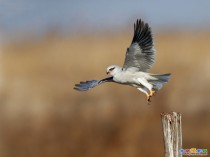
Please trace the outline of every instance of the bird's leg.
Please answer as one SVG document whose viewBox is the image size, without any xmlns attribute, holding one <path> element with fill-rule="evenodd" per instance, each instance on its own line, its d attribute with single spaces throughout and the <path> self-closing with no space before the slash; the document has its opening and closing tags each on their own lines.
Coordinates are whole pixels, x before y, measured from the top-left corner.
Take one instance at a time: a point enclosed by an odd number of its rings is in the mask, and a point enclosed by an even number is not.
<svg viewBox="0 0 210 157">
<path fill-rule="evenodd" d="M 147 101 L 150 102 L 151 102 L 151 98 L 155 92 L 155 91 L 152 90 L 152 86 L 153 87 L 145 78 L 140 78 L 136 79 L 138 80 L 140 84 L 144 86 L 144 88 L 148 89 L 147 90 L 143 92 L 147 95 Z"/>
</svg>

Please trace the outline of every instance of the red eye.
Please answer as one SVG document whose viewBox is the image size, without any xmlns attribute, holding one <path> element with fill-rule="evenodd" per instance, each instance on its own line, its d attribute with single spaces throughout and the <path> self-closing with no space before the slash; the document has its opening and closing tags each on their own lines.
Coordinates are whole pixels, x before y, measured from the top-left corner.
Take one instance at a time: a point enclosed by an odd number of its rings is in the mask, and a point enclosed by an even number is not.
<svg viewBox="0 0 210 157">
<path fill-rule="evenodd" d="M 111 68 L 108 70 L 111 71 L 115 69 L 115 67 Z"/>
</svg>

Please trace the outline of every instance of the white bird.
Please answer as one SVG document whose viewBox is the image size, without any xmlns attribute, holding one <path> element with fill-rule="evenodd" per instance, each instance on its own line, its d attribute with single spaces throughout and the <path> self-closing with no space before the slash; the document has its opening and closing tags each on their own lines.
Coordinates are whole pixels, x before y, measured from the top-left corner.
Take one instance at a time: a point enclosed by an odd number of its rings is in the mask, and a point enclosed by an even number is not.
<svg viewBox="0 0 210 157">
<path fill-rule="evenodd" d="M 146 94 L 148 103 L 150 102 L 152 97 L 154 93 L 161 89 L 165 83 L 167 83 L 170 78 L 171 73 L 163 74 L 155 74 L 147 73 L 146 71 L 151 68 L 153 63 L 154 63 L 156 51 L 154 47 L 153 37 L 151 29 L 147 23 L 144 23 L 141 19 L 136 21 L 136 24 L 134 24 L 134 34 L 133 39 L 129 48 L 127 48 L 126 56 L 125 61 L 123 67 L 116 65 L 112 65 L 107 68 L 107 74 L 112 76 L 101 80 L 95 80 L 83 82 L 80 82 L 80 84 L 76 84 L 74 88 L 79 91 L 86 91 L 96 86 L 106 82 L 113 82 L 126 85 L 129 85 L 136 88 L 140 91 Z"/>
</svg>

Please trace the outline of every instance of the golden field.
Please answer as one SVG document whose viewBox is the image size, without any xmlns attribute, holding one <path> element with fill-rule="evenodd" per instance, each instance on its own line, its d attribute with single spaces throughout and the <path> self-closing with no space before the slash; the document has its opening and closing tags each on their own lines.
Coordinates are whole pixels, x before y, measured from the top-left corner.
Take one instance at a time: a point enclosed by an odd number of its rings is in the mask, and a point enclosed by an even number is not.
<svg viewBox="0 0 210 157">
<path fill-rule="evenodd" d="M 172 73 L 171 80 L 152 99 L 151 105 L 147 105 L 146 96 L 133 88 L 111 83 L 103 84 L 87 92 L 80 92 L 73 90 L 74 84 L 86 80 L 106 78 L 106 67 L 113 64 L 123 65 L 126 49 L 130 43 L 132 35 L 131 31 L 126 34 L 119 32 L 89 34 L 87 33 L 69 36 L 64 38 L 53 34 L 40 39 L 27 39 L 20 41 L 1 45 L 0 70 L 0 156 L 9 157 L 13 156 L 18 157 L 103 157 L 139 157 L 143 156 L 152 157 L 164 156 L 164 147 L 160 113 L 174 111 L 182 113 L 183 148 L 206 148 L 210 151 L 210 142 L 209 138 L 210 128 L 210 32 L 169 32 L 155 33 L 155 44 L 157 52 L 156 61 L 150 73 Z"/>
</svg>

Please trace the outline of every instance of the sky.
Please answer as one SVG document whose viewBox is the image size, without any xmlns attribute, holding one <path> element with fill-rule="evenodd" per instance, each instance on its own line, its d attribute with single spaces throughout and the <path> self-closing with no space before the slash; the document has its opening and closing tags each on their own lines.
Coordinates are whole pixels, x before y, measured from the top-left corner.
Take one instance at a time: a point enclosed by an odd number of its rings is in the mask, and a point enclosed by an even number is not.
<svg viewBox="0 0 210 157">
<path fill-rule="evenodd" d="M 40 34 L 44 33 L 51 29 L 56 28 L 64 32 L 77 32 L 81 29 L 97 31 L 102 31 L 108 29 L 118 29 L 128 27 L 132 22 L 132 25 L 137 18 L 141 18 L 152 25 L 153 29 L 163 29 L 167 28 L 180 29 L 205 29 L 210 27 L 210 0 L 204 0 L 200 1 L 196 0 L 178 0 L 174 1 L 162 0 L 158 1 L 154 0 L 143 1 L 139 0 L 114 0 L 112 1 L 96 0 L 33 0 L 0 0 L 0 32 L 1 38 L 5 38 L 23 34 L 26 32 L 30 32 Z"/>
</svg>

